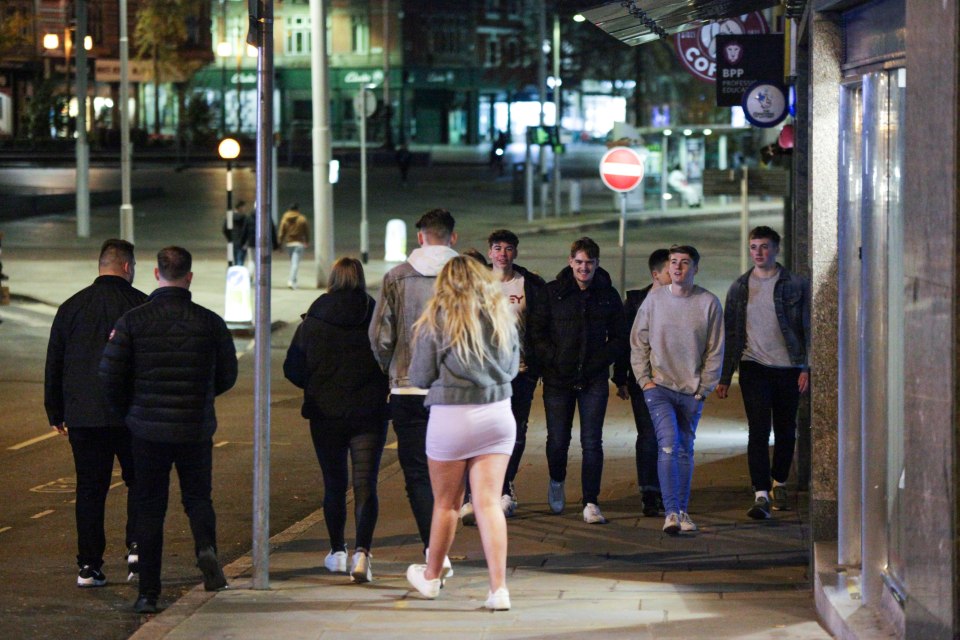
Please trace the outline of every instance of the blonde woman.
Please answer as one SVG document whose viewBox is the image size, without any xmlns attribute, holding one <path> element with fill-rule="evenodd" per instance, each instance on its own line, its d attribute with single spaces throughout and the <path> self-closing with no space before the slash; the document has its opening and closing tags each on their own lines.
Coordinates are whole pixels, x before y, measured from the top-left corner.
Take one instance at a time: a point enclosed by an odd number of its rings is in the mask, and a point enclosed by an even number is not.
<svg viewBox="0 0 960 640">
<path fill-rule="evenodd" d="M 446 573 L 442 566 L 454 539 L 459 510 L 463 502 L 465 476 L 469 476 L 475 513 L 489 572 L 489 591 L 485 606 L 493 610 L 509 610 L 510 600 L 505 581 L 507 545 L 506 521 L 500 505 L 501 488 L 516 436 L 516 425 L 510 406 L 511 382 L 518 372 L 519 350 L 515 316 L 501 290 L 488 270 L 473 258 L 462 256 L 451 259 L 442 269 L 435 284 L 435 293 L 414 327 L 413 355 L 408 374 L 413 385 L 429 389 L 425 404 L 430 407 L 426 446 L 434 504 L 427 564 L 408 566 L 407 579 L 426 598 L 436 598 Z"/>
</svg>

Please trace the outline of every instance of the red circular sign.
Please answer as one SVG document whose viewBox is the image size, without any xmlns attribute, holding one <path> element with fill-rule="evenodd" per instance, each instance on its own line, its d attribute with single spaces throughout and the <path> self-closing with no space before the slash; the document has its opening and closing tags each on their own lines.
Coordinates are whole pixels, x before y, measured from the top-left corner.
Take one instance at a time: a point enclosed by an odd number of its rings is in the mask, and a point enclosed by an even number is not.
<svg viewBox="0 0 960 640">
<path fill-rule="evenodd" d="M 603 182 L 608 188 L 618 192 L 627 192 L 632 190 L 640 184 L 644 175 L 644 165 L 642 157 L 633 149 L 626 147 L 617 147 L 606 152 L 600 162 L 600 175 Z"/>
<path fill-rule="evenodd" d="M 699 28 L 675 34 L 675 46 L 681 62 L 687 70 L 701 80 L 708 82 L 715 82 L 716 74 L 716 36 L 722 34 L 768 34 L 769 28 L 765 18 L 761 12 L 753 12 L 735 17 L 709 23 Z"/>
</svg>

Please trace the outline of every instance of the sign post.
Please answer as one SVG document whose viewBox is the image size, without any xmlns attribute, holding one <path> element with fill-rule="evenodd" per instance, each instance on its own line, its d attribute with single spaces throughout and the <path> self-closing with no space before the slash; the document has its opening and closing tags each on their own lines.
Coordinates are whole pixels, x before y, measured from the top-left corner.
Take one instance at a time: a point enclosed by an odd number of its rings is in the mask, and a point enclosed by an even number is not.
<svg viewBox="0 0 960 640">
<path fill-rule="evenodd" d="M 644 162 L 639 153 L 628 147 L 617 147 L 606 152 L 601 159 L 599 169 L 602 182 L 613 191 L 620 193 L 621 208 L 619 226 L 620 268 L 620 275 L 621 293 L 626 292 L 626 256 L 625 233 L 626 211 L 626 194 L 642 184 L 644 173 Z"/>
</svg>

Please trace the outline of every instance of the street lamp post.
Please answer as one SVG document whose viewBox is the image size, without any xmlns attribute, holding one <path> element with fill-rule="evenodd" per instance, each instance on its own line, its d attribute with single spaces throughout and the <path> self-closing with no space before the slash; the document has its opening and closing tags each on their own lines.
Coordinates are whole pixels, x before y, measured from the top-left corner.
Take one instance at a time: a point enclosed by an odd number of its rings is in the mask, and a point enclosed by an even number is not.
<svg viewBox="0 0 960 640">
<path fill-rule="evenodd" d="M 89 156 L 89 147 L 87 133 L 87 61 L 86 51 L 87 39 L 86 31 L 87 25 L 87 0 L 76 0 L 76 39 L 80 46 L 75 47 L 76 52 L 78 109 L 76 143 L 76 197 L 77 219 L 77 237 L 88 238 L 90 234 Z"/>
<path fill-rule="evenodd" d="M 240 150 L 240 145 L 234 138 L 224 138 L 220 143 L 218 147 L 219 156 L 226 161 L 226 208 L 225 219 L 228 238 L 227 243 L 227 254 L 228 266 L 234 266 L 234 260 L 235 256 L 233 240 L 234 215 L 232 194 L 233 190 L 232 171 L 232 161 L 238 157 Z"/>
<path fill-rule="evenodd" d="M 131 190 L 131 163 L 129 97 L 130 88 L 129 83 L 129 50 L 127 4 L 127 0 L 120 0 L 119 4 L 120 86 L 121 163 L 121 189 L 120 228 L 121 238 L 134 244 L 134 220 Z"/>
</svg>

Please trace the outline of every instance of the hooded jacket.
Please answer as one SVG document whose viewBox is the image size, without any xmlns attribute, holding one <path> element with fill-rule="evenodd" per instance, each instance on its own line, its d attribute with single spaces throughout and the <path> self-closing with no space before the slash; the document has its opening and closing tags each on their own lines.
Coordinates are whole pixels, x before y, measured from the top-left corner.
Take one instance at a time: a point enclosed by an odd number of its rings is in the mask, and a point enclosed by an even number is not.
<svg viewBox="0 0 960 640">
<path fill-rule="evenodd" d="M 413 251 L 406 262 L 393 268 L 385 275 L 368 335 L 373 353 L 381 368 L 389 377 L 391 391 L 403 389 L 407 393 L 427 394 L 427 390 L 415 387 L 408 378 L 413 340 L 412 326 L 418 320 L 434 291 L 435 278 L 446 263 L 459 253 L 445 245 L 426 245 Z"/>
<path fill-rule="evenodd" d="M 547 284 L 538 303 L 534 306 L 528 318 L 528 327 L 536 356 L 541 367 L 544 385 L 571 388 L 587 384 L 599 375 L 607 375 L 609 368 L 628 347 L 628 334 L 623 307 L 619 294 L 612 286 L 609 273 L 598 267 L 589 287 L 581 291 L 574 277 L 572 269 L 568 266 L 559 272 L 555 280 Z M 626 371 L 618 367 L 613 382 L 619 386 L 626 383 Z"/>
<path fill-rule="evenodd" d="M 374 299 L 361 290 L 339 290 L 322 295 L 312 304 L 292 340 L 284 365 L 284 372 L 292 382 L 304 381 L 304 398 L 301 414 L 306 419 L 367 418 L 379 421 L 386 420 L 387 379 L 372 354 L 367 335 L 375 304 Z"/>
</svg>

